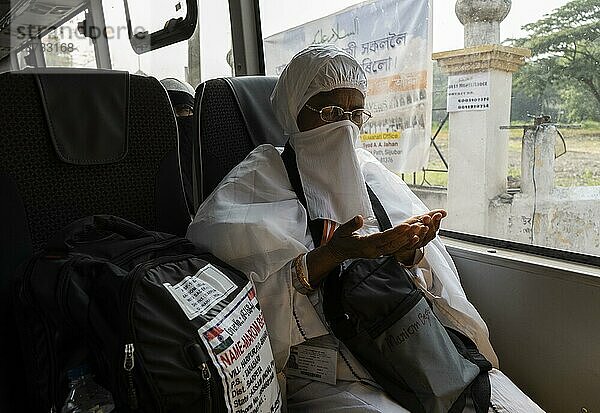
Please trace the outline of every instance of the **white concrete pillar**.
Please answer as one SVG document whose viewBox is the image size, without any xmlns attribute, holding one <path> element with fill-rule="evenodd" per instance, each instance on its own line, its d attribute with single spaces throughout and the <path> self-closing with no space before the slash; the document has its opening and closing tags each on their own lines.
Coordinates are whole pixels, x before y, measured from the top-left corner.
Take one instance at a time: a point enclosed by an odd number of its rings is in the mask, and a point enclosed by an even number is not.
<svg viewBox="0 0 600 413">
<path fill-rule="evenodd" d="M 489 210 L 491 200 L 506 192 L 508 165 L 508 130 L 500 130 L 500 126 L 509 125 L 512 82 L 512 75 L 524 62 L 525 57 L 530 55 L 529 49 L 513 48 L 496 45 L 486 45 L 446 52 L 437 53 L 432 57 L 437 60 L 442 70 L 451 76 L 478 72 L 489 74 L 490 109 L 453 112 L 449 114 L 449 149 L 448 199 L 447 208 L 449 214 L 445 221 L 446 228 L 477 234 L 488 234 Z"/>
<path fill-rule="evenodd" d="M 455 12 L 459 20 L 464 26 L 464 47 L 470 47 L 479 45 L 496 44 L 500 44 L 500 24 L 507 16 L 511 8 L 512 0 L 458 0 L 455 5 Z"/>
<path fill-rule="evenodd" d="M 449 135 L 448 216 L 445 221 L 445 228 L 484 235 L 489 233 L 490 201 L 506 192 L 508 164 L 508 131 L 499 128 L 510 123 L 510 114 L 512 75 L 524 62 L 530 51 L 522 48 L 515 48 L 486 43 L 498 43 L 500 39 L 499 24 L 507 16 L 511 4 L 511 0 L 457 0 L 456 12 L 459 19 L 465 26 L 465 49 L 436 53 L 432 56 L 447 75 L 459 75 L 482 73 L 489 79 L 489 109 L 451 112 L 449 116 Z"/>
<path fill-rule="evenodd" d="M 555 159 L 555 145 L 557 133 L 556 126 L 549 124 L 543 124 L 527 130 L 526 130 L 523 141 L 521 163 L 521 193 L 525 196 L 531 196 L 540 201 L 548 199 L 554 187 L 554 183 L 555 173 L 554 169 Z"/>
</svg>

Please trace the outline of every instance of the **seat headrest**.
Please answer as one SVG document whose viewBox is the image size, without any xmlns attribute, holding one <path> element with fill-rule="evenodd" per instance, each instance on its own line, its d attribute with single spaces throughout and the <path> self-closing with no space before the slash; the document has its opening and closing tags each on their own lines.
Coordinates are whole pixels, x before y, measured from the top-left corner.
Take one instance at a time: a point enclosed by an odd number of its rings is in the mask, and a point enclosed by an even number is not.
<svg viewBox="0 0 600 413">
<path fill-rule="evenodd" d="M 61 68 L 55 71 L 46 71 L 32 73 L 38 86 L 51 138 L 58 157 L 65 162 L 79 165 L 106 164 L 121 161 L 127 153 L 128 143 L 129 75 L 127 72 Z"/>
<path fill-rule="evenodd" d="M 271 108 L 270 97 L 277 81 L 277 77 L 267 76 L 244 76 L 240 77 L 231 77 L 225 79 L 231 87 L 245 122 L 249 135 L 255 147 L 265 143 L 270 143 L 276 146 L 283 146 L 285 142 L 283 131 Z"/>
</svg>

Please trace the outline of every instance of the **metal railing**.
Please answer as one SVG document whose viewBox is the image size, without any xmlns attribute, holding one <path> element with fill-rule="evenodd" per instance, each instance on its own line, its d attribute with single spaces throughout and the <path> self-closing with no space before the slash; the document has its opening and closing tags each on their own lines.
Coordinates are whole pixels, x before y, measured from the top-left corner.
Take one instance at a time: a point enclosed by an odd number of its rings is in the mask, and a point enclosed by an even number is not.
<svg viewBox="0 0 600 413">
<path fill-rule="evenodd" d="M 412 185 L 417 186 L 433 186 L 427 179 L 427 172 L 435 172 L 448 173 L 448 163 L 436 141 L 439 134 L 448 120 L 449 118 L 449 114 L 447 111 L 441 123 L 438 126 L 436 131 L 430 140 L 430 147 L 433 146 L 441 160 L 444 165 L 445 169 L 422 168 L 421 172 L 412 172 Z M 420 183 L 417 183 L 417 174 L 421 174 L 419 173 L 423 173 L 423 177 Z M 446 111 L 446 108 L 434 108 L 433 111 Z M 400 175 L 406 183 L 406 178 L 404 173 Z"/>
</svg>

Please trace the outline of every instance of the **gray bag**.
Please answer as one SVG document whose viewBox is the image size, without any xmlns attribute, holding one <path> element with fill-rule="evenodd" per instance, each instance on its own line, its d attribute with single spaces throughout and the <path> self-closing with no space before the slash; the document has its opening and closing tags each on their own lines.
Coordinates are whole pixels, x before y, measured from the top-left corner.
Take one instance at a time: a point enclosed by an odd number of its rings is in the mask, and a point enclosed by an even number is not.
<svg viewBox="0 0 600 413">
<path fill-rule="evenodd" d="M 334 335 L 343 342 L 391 397 L 413 413 L 442 412 L 458 413 L 463 411 L 469 394 L 477 413 L 487 413 L 490 402 L 491 391 L 488 373 L 492 366 L 479 352 L 472 341 L 460 333 L 442 326 L 423 294 L 412 281 L 412 274 L 392 257 L 383 257 L 376 259 L 357 259 L 344 269 L 338 268 L 328 276 L 323 284 L 323 308 L 325 317 Z M 288 142 L 281 154 L 290 182 L 302 205 L 306 208 L 306 202 L 297 168 L 295 154 Z M 367 185 L 369 195 L 376 218 L 382 231 L 392 227 L 391 222 L 379 200 Z M 323 228 L 323 220 L 314 220 L 307 222 L 315 245 L 319 247 Z"/>
<path fill-rule="evenodd" d="M 490 390 L 488 372 L 492 366 L 477 350 L 473 343 L 459 333 L 443 327 L 433 312 L 422 292 L 415 287 L 411 279 L 412 275 L 391 256 L 377 259 L 358 259 L 344 270 L 329 275 L 323 286 L 323 305 L 325 316 L 335 336 L 342 341 L 367 369 L 373 377 L 399 404 L 413 412 L 462 412 L 469 394 L 473 399 L 477 412 L 488 412 Z"/>
</svg>

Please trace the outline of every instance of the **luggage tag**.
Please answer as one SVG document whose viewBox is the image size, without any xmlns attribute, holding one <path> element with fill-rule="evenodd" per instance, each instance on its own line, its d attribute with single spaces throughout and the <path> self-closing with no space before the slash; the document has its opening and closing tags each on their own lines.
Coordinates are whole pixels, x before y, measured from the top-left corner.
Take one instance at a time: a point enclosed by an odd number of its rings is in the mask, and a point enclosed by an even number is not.
<svg viewBox="0 0 600 413">
<path fill-rule="evenodd" d="M 324 335 L 306 341 L 306 342 L 290 348 L 290 355 L 287 363 L 286 374 L 290 376 L 313 380 L 335 385 L 337 376 L 337 365 L 339 346 L 338 340 L 332 335 Z"/>
</svg>

